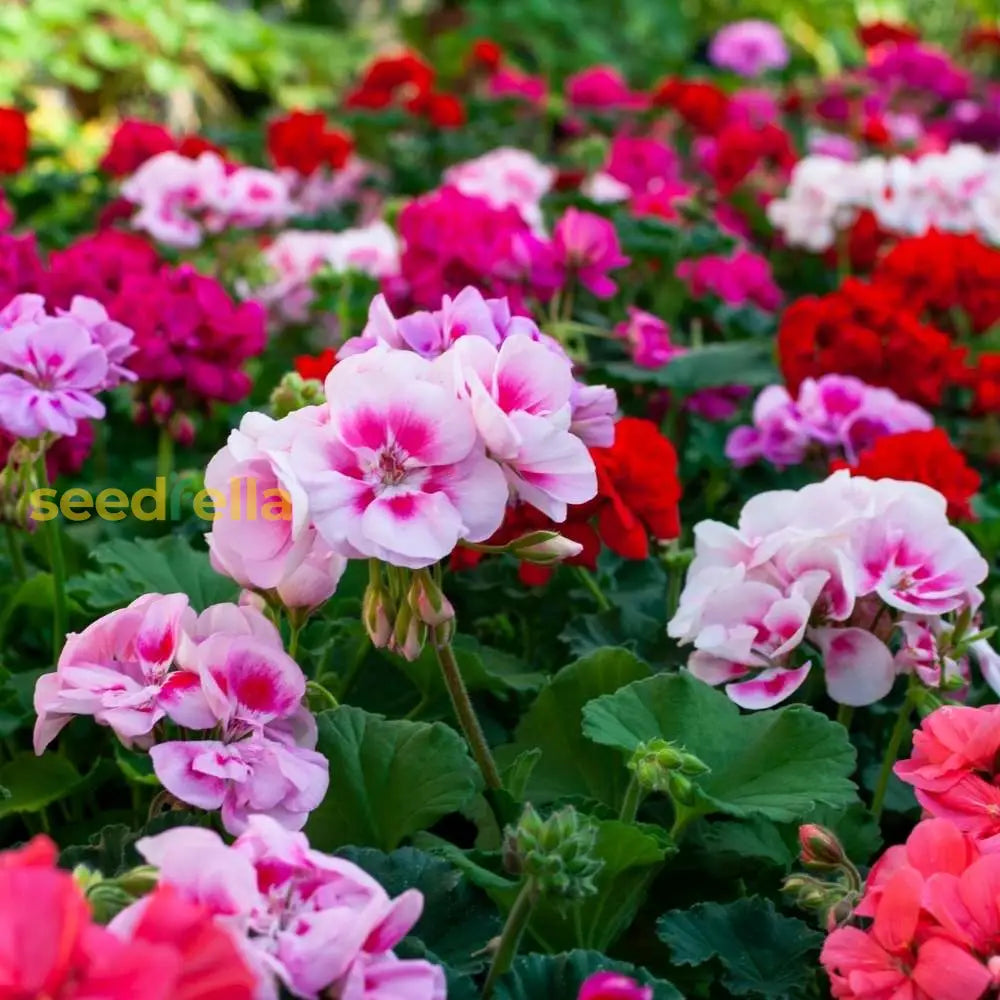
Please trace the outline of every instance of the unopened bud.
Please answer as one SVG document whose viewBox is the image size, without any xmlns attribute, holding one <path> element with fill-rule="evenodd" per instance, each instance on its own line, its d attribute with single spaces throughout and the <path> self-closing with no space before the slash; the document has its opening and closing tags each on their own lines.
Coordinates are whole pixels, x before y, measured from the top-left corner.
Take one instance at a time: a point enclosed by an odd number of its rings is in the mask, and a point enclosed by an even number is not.
<svg viewBox="0 0 1000 1000">
<path fill-rule="evenodd" d="M 364 594 L 362 605 L 362 618 L 364 626 L 373 645 L 377 648 L 384 648 L 388 646 L 393 631 L 392 620 L 392 609 L 387 606 L 388 596 L 384 592 L 369 585 Z"/>
<path fill-rule="evenodd" d="M 696 789 L 693 783 L 686 777 L 679 773 L 675 772 L 670 776 L 668 790 L 670 797 L 680 804 L 686 806 L 694 806 L 697 799 Z"/>
<path fill-rule="evenodd" d="M 675 774 L 693 776 L 706 773 L 709 769 L 699 758 L 686 752 L 683 748 L 661 738 L 655 738 L 639 744 L 628 763 L 628 768 L 634 772 L 641 787 L 650 791 L 669 792 L 671 779 Z"/>
<path fill-rule="evenodd" d="M 817 824 L 804 824 L 799 827 L 798 835 L 801 848 L 800 858 L 803 864 L 810 868 L 823 869 L 834 869 L 842 867 L 847 860 L 843 847 L 833 832 Z"/>
<path fill-rule="evenodd" d="M 153 417 L 159 423 L 165 423 L 168 417 L 172 414 L 175 404 L 173 399 L 169 392 L 162 386 L 157 386 L 149 397 L 149 407 Z"/>
<path fill-rule="evenodd" d="M 428 626 L 414 614 L 410 619 L 403 641 L 395 650 L 408 661 L 412 662 L 419 658 L 425 645 L 428 633 Z"/>
<path fill-rule="evenodd" d="M 583 551 L 583 546 L 561 535 L 557 532 L 543 530 L 530 533 L 514 540 L 508 546 L 508 550 L 521 560 L 540 565 L 550 565 L 578 555 Z"/>
<path fill-rule="evenodd" d="M 439 586 L 432 578 L 430 574 L 425 571 L 415 573 L 407 597 L 408 603 L 420 620 L 427 625 L 436 627 L 455 619 L 455 613 L 453 607 Z"/>
<path fill-rule="evenodd" d="M 173 415 L 168 424 L 168 429 L 171 436 L 176 443 L 183 447 L 191 447 L 195 440 L 196 432 L 194 422 L 188 414 L 179 412 Z"/>
<path fill-rule="evenodd" d="M 323 383 L 316 379 L 305 379 L 296 372 L 292 372 L 285 375 L 270 397 L 270 406 L 275 417 L 280 419 L 290 413 L 308 406 L 322 403 L 325 399 Z"/>
</svg>

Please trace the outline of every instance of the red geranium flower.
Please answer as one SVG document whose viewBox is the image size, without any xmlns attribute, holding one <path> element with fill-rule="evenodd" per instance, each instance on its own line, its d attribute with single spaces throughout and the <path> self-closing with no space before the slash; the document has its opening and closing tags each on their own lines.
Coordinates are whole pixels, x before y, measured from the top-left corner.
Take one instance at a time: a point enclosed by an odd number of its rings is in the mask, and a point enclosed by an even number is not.
<svg viewBox="0 0 1000 1000">
<path fill-rule="evenodd" d="M 267 146 L 272 162 L 278 167 L 290 168 L 303 176 L 310 176 L 323 165 L 337 170 L 345 164 L 353 148 L 350 138 L 344 133 L 328 128 L 325 116 L 320 112 L 306 112 L 295 110 L 284 117 L 270 121 L 267 130 Z"/>
<path fill-rule="evenodd" d="M 112 136 L 108 149 L 100 161 L 99 166 L 105 172 L 115 177 L 122 177 L 133 173 L 146 161 L 159 154 L 176 149 L 176 140 L 168 129 L 157 123 L 136 119 L 125 119 L 118 126 Z"/>
<path fill-rule="evenodd" d="M 836 292 L 822 296 L 807 296 L 791 304 L 783 314 L 778 334 L 779 363 L 791 393 L 796 393 L 803 379 L 833 373 L 853 375 L 871 384 L 890 388 L 903 398 L 931 407 L 940 402 L 944 389 L 959 373 L 964 351 L 954 346 L 945 332 L 921 322 L 896 289 L 848 278 Z"/>
<path fill-rule="evenodd" d="M 690 127 L 702 134 L 715 134 L 725 122 L 729 101 L 725 93 L 713 84 L 700 81 L 687 81 L 676 78 L 668 78 L 654 88 L 651 97 L 652 104 L 673 108 Z"/>
<path fill-rule="evenodd" d="M 26 118 L 23 112 L 14 108 L 0 107 L 0 173 L 5 174 L 16 173 L 26 165 L 29 143 L 29 132 Z"/>
<path fill-rule="evenodd" d="M 419 95 L 415 98 L 407 102 L 406 107 L 410 112 L 424 117 L 433 124 L 441 128 L 457 128 L 465 124 L 466 120 L 465 108 L 459 99 L 453 95 L 433 92 L 427 92 Z"/>
<path fill-rule="evenodd" d="M 469 56 L 469 61 L 471 65 L 491 73 L 499 67 L 503 58 L 503 51 L 500 45 L 488 39 L 478 39 L 472 45 Z"/>
<path fill-rule="evenodd" d="M 380 56 L 369 65 L 357 87 L 346 96 L 345 105 L 350 108 L 378 109 L 388 107 L 398 99 L 411 100 L 430 91 L 435 79 L 434 69 L 414 53 L 408 51 L 398 55 Z"/>
<path fill-rule="evenodd" d="M 331 348 L 327 348 L 317 356 L 307 355 L 301 355 L 294 358 L 295 371 L 304 379 L 311 379 L 323 381 L 337 362 L 336 352 Z"/>
<path fill-rule="evenodd" d="M 841 461 L 835 466 L 851 468 L 852 473 L 872 479 L 891 479 L 924 483 L 944 495 L 948 502 L 948 516 L 953 519 L 969 519 L 973 517 L 970 504 L 971 499 L 981 485 L 981 476 L 967 464 L 965 454 L 952 444 L 944 430 L 935 428 L 891 435 L 880 438 L 861 454 L 853 467 Z"/>
<path fill-rule="evenodd" d="M 868 49 L 886 43 L 899 43 L 917 41 L 921 36 L 916 29 L 904 24 L 895 24 L 879 20 L 870 22 L 860 26 L 857 32 L 859 40 Z"/>
</svg>

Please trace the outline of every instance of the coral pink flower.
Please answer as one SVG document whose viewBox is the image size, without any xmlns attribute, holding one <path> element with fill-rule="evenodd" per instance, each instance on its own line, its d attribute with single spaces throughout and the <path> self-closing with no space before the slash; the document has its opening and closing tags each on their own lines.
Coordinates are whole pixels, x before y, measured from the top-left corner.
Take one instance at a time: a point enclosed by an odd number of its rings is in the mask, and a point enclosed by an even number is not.
<svg viewBox="0 0 1000 1000">
<path fill-rule="evenodd" d="M 592 499 L 598 490 L 594 464 L 583 441 L 570 431 L 573 378 L 569 362 L 543 345 L 523 336 L 506 339 L 498 350 L 482 337 L 463 337 L 438 363 L 456 382 L 460 395 L 468 397 L 473 419 L 491 457 L 501 464 L 513 494 L 560 523 L 566 518 L 567 504 L 580 504 Z"/>
<path fill-rule="evenodd" d="M 823 947 L 821 961 L 830 977 L 833 996 L 845 1000 L 884 1000 L 907 997 L 913 1000 L 977 1000 L 993 979 L 987 969 L 964 948 L 942 936 L 923 940 L 919 932 L 923 878 L 914 868 L 902 868 L 887 879 L 869 932 L 853 927 L 838 928 L 829 935 Z"/>
<path fill-rule="evenodd" d="M 292 444 L 292 467 L 306 490 L 316 528 L 332 549 L 346 554 L 372 557 L 410 568 L 428 566 L 448 555 L 461 538 L 480 542 L 499 528 L 507 501 L 507 485 L 500 467 L 485 455 L 468 406 L 441 385 L 433 383 L 433 365 L 413 353 L 383 349 L 341 360 L 326 379 L 328 423 L 304 430 Z"/>
<path fill-rule="evenodd" d="M 588 977 L 582 985 L 578 995 L 578 1000 L 652 1000 L 653 992 L 652 987 L 642 986 L 629 977 L 619 973 L 608 971 L 594 973 Z"/>
<path fill-rule="evenodd" d="M 569 208 L 555 225 L 552 244 L 557 261 L 568 281 L 570 275 L 574 275 L 586 289 L 599 298 L 609 298 L 617 292 L 617 286 L 608 276 L 608 272 L 630 264 L 630 259 L 622 254 L 614 224 L 599 215 Z"/>
</svg>

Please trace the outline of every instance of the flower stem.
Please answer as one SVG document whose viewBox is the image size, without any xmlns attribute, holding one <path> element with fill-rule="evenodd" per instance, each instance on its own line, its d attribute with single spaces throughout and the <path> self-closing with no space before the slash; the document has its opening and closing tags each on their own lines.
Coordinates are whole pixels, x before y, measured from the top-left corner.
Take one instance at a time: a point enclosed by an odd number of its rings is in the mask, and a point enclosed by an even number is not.
<svg viewBox="0 0 1000 1000">
<path fill-rule="evenodd" d="M 876 821 L 880 819 L 892 769 L 896 761 L 898 752 L 909 726 L 910 717 L 914 703 L 914 689 L 912 685 L 908 690 L 898 714 L 882 763 L 874 792 L 871 809 L 873 815 Z"/>
<path fill-rule="evenodd" d="M 449 693 L 456 716 L 468 742 L 488 789 L 499 790 L 502 784 L 497 767 L 470 699 L 451 645 L 446 632 L 441 626 L 432 631 L 431 636 L 444 681 Z"/>
<path fill-rule="evenodd" d="M 58 519 L 42 522 L 47 545 L 50 567 L 53 579 L 53 662 L 57 662 L 66 637 L 68 619 L 65 589 L 66 573 L 60 527 Z M 38 486 L 43 489 L 48 483 L 44 452 L 36 461 L 36 475 Z"/>
<path fill-rule="evenodd" d="M 158 443 L 156 476 L 163 479 L 168 487 L 173 472 L 174 450 L 174 441 L 167 427 L 163 426 L 160 430 Z"/>
<path fill-rule="evenodd" d="M 13 573 L 15 577 L 22 581 L 26 579 L 26 570 L 19 537 L 16 534 L 12 525 L 6 524 L 5 529 L 8 551 Z"/>
<path fill-rule="evenodd" d="M 837 722 L 841 724 L 845 729 L 850 730 L 854 710 L 852 706 L 842 704 L 838 706 L 837 718 Z"/>
<path fill-rule="evenodd" d="M 482 993 L 483 1000 L 489 1000 L 500 976 L 507 972 L 516 956 L 522 936 L 526 928 L 537 898 L 537 890 L 533 878 L 528 877 L 523 884 L 507 917 Z"/>
<path fill-rule="evenodd" d="M 602 590 L 591 572 L 585 566 L 575 566 L 574 569 L 578 578 L 594 597 L 602 611 L 607 611 L 612 609 L 612 604 Z"/>
<path fill-rule="evenodd" d="M 620 812 L 620 820 L 626 822 L 634 822 L 636 818 L 638 809 L 643 797 L 643 791 L 635 774 L 633 774 L 627 788 Z"/>
</svg>

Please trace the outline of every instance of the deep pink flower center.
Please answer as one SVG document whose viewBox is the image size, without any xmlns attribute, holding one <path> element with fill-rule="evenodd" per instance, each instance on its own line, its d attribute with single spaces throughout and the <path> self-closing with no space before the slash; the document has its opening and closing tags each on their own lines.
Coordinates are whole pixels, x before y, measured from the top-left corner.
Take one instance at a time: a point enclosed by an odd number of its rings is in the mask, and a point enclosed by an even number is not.
<svg viewBox="0 0 1000 1000">
<path fill-rule="evenodd" d="M 407 470 L 405 466 L 405 454 L 395 444 L 383 449 L 379 452 L 374 470 L 384 486 L 395 486 L 402 482 L 407 476 Z"/>
</svg>

